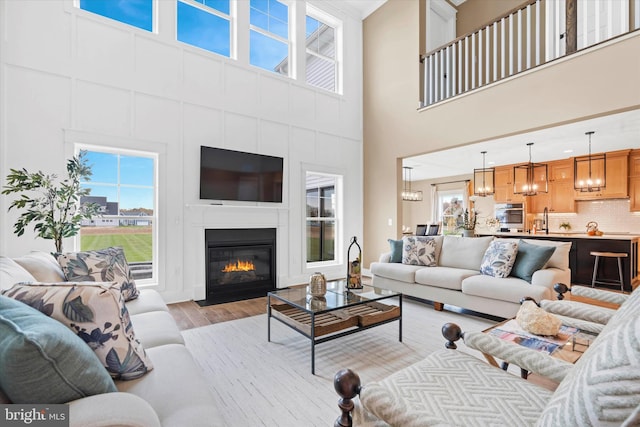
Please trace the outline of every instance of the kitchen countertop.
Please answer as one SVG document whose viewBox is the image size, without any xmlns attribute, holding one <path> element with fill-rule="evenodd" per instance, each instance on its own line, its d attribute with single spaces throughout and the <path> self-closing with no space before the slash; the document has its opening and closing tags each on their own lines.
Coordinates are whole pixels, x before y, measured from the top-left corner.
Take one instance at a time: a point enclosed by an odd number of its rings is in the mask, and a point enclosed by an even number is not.
<svg viewBox="0 0 640 427">
<path fill-rule="evenodd" d="M 531 238 L 536 238 L 547 237 L 551 238 L 556 237 L 582 239 L 599 239 L 622 240 L 635 240 L 640 238 L 640 235 L 630 234 L 629 233 L 613 232 L 607 233 L 606 230 L 602 236 L 591 236 L 585 233 L 577 232 L 550 232 L 547 234 L 541 232 L 534 234 L 523 232 L 518 232 L 514 233 L 510 232 L 485 233 L 484 235 L 492 235 L 508 237 Z"/>
</svg>

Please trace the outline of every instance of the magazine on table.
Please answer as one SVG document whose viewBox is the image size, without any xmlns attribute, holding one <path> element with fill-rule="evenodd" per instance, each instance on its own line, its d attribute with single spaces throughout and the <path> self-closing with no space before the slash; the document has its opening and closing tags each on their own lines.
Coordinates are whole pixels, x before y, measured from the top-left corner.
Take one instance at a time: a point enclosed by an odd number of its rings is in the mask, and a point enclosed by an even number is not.
<svg viewBox="0 0 640 427">
<path fill-rule="evenodd" d="M 520 345 L 536 350 L 551 354 L 560 347 L 565 345 L 571 338 L 574 335 L 579 332 L 577 328 L 562 325 L 557 335 L 553 336 L 536 335 L 528 332 L 521 328 L 516 319 L 512 319 L 502 325 L 498 328 L 493 329 L 490 333 L 504 340 L 514 342 Z"/>
</svg>

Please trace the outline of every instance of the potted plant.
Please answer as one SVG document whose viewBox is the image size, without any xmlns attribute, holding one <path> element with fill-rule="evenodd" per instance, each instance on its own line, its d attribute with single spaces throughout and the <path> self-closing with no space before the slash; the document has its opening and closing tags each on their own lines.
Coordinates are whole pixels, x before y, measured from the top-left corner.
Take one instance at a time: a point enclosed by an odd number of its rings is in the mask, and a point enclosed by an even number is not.
<svg viewBox="0 0 640 427">
<path fill-rule="evenodd" d="M 463 230 L 463 236 L 468 237 L 473 237 L 477 220 L 477 216 L 473 209 L 470 213 L 468 209 L 465 209 L 462 218 L 462 224 L 457 228 Z"/>
<path fill-rule="evenodd" d="M 6 195 L 14 193 L 21 193 L 20 197 L 13 201 L 9 206 L 9 211 L 13 208 L 24 210 L 14 225 L 14 232 L 19 236 L 23 235 L 26 227 L 33 223 L 38 237 L 55 240 L 56 252 L 61 252 L 63 238 L 75 236 L 79 232 L 82 219 L 90 219 L 99 213 L 99 205 L 92 203 L 86 203 L 80 206 L 80 198 L 89 194 L 91 189 L 81 188 L 80 181 L 89 181 L 91 174 L 91 167 L 87 165 L 86 152 L 81 151 L 78 155 L 67 161 L 67 170 L 68 177 L 59 182 L 56 174 L 45 174 L 40 171 L 31 173 L 24 169 L 19 170 L 11 169 L 2 193 Z"/>
<path fill-rule="evenodd" d="M 564 230 L 565 232 L 570 230 L 571 228 L 571 226 L 569 222 L 562 222 L 559 226 L 559 228 Z"/>
</svg>

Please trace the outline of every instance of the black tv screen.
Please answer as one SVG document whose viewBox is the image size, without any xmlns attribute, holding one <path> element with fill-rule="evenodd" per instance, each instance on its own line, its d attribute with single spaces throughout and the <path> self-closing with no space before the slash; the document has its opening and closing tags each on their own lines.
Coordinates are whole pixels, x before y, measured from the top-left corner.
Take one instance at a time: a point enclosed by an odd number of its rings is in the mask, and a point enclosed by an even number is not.
<svg viewBox="0 0 640 427">
<path fill-rule="evenodd" d="M 262 202 L 282 202 L 283 176 L 283 158 L 211 147 L 201 146 L 200 169 L 200 199 L 213 200 L 247 201 Z"/>
</svg>

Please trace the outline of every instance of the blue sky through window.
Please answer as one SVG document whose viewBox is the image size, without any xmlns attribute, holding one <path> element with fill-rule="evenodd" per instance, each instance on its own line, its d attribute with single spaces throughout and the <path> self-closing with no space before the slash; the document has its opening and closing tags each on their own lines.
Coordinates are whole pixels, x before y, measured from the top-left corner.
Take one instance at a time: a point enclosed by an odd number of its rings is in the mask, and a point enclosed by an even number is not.
<svg viewBox="0 0 640 427">
<path fill-rule="evenodd" d="M 177 12 L 177 39 L 185 43 L 202 48 L 215 53 L 228 57 L 230 56 L 230 21 L 213 14 L 179 1 Z M 226 3 L 227 12 L 229 8 L 228 2 L 220 1 L 214 2 L 203 0 L 204 5 L 213 7 L 212 3 L 216 3 L 216 8 L 226 9 L 224 4 L 220 5 L 218 3 Z"/>
<path fill-rule="evenodd" d="M 136 27 L 149 31 L 153 31 L 153 0 L 80 0 L 80 8 Z"/>
<path fill-rule="evenodd" d="M 130 156 L 91 151 L 87 151 L 86 159 L 92 170 L 91 181 L 82 185 L 91 189 L 90 196 L 105 196 L 109 202 L 119 202 L 119 209 L 126 209 L 141 208 L 154 209 L 154 159 L 146 157 Z"/>
</svg>

